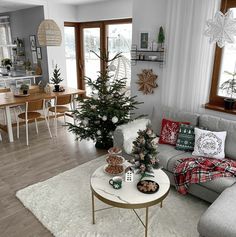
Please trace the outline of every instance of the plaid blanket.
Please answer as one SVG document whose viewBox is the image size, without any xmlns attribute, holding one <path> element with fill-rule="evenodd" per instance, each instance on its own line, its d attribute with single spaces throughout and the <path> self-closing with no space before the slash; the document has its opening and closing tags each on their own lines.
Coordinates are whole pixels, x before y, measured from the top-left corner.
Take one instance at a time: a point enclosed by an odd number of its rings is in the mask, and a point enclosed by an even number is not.
<svg viewBox="0 0 236 237">
<path fill-rule="evenodd" d="M 177 191 L 182 194 L 187 194 L 189 184 L 205 182 L 221 177 L 236 176 L 236 161 L 231 160 L 227 159 L 223 159 L 221 160 L 213 158 L 197 157 L 199 158 L 184 158 L 177 161 L 174 170 L 174 175 Z"/>
</svg>

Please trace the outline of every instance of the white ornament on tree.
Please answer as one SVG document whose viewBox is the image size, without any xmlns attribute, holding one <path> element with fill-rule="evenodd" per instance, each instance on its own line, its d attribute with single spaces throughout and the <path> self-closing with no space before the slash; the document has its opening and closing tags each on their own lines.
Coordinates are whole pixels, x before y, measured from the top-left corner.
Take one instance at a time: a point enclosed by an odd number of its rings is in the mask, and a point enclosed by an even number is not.
<svg viewBox="0 0 236 237">
<path fill-rule="evenodd" d="M 117 123 L 118 121 L 118 119 L 115 115 L 112 119 L 112 120 L 113 123 Z"/>
<path fill-rule="evenodd" d="M 207 25 L 209 28 L 205 31 L 205 35 L 210 37 L 210 43 L 215 42 L 216 42 L 219 47 L 221 48 L 225 46 L 225 43 L 235 43 L 234 36 L 236 36 L 236 19 L 233 18 L 233 12 L 232 10 L 228 10 L 224 15 L 221 11 L 217 11 L 213 19 L 207 20 Z"/>
<path fill-rule="evenodd" d="M 85 119 L 82 121 L 83 125 L 87 126 L 89 122 L 88 119 Z"/>
<path fill-rule="evenodd" d="M 97 132 L 97 135 L 101 135 L 101 131 L 99 129 Z"/>
<path fill-rule="evenodd" d="M 107 116 L 104 115 L 102 118 L 103 121 L 106 121 L 107 120 Z"/>
</svg>

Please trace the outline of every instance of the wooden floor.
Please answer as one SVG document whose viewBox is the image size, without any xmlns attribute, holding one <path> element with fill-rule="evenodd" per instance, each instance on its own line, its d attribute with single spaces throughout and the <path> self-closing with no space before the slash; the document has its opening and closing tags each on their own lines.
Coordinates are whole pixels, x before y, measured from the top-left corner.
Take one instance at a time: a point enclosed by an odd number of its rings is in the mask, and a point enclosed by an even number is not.
<svg viewBox="0 0 236 237">
<path fill-rule="evenodd" d="M 94 143 L 90 141 L 75 141 L 74 135 L 68 132 L 66 127 L 58 126 L 58 135 L 56 138 L 50 139 L 45 123 L 42 120 L 39 124 L 39 135 L 36 134 L 34 124 L 30 124 L 29 135 L 29 147 L 26 146 L 25 141 L 25 131 L 23 125 L 20 129 L 20 140 L 15 139 L 15 143 L 9 143 L 7 136 L 4 132 L 2 132 L 3 142 L 0 142 L 0 237 L 47 237 L 52 236 L 22 204 L 15 196 L 16 191 L 21 189 L 29 185 L 45 180 L 58 174 L 95 158 L 107 152 L 103 150 L 98 150 L 94 147 Z M 64 123 L 60 118 L 60 126 Z M 16 130 L 14 128 L 14 135 L 16 134 Z"/>
</svg>

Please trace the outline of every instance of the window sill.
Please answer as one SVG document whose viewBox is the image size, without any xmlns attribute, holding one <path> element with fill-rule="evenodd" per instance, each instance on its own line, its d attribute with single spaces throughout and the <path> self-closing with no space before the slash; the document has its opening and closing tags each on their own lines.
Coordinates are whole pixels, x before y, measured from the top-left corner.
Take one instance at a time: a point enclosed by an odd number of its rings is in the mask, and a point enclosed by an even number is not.
<svg viewBox="0 0 236 237">
<path fill-rule="evenodd" d="M 206 105 L 205 103 L 205 108 L 208 109 L 220 112 L 229 113 L 227 114 L 232 114 L 236 115 L 236 109 L 228 110 L 223 107 L 224 106 L 219 105 L 215 105 L 208 103 Z"/>
</svg>

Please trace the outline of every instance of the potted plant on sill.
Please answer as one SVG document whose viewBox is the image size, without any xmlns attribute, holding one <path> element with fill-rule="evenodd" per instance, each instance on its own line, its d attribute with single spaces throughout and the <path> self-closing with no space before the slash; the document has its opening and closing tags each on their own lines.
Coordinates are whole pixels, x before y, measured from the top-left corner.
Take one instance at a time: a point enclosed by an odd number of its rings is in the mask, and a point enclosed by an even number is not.
<svg viewBox="0 0 236 237">
<path fill-rule="evenodd" d="M 24 93 L 22 94 L 27 95 L 28 93 L 29 87 L 30 86 L 26 84 L 22 84 L 20 88 L 20 90 Z"/>
<path fill-rule="evenodd" d="M 54 84 L 55 92 L 59 92 L 60 91 L 60 87 L 59 83 L 63 81 L 62 77 L 61 79 L 60 67 L 59 69 L 57 63 L 56 65 L 53 72 L 53 77 L 51 78 L 51 82 Z"/>
<path fill-rule="evenodd" d="M 233 97 L 233 96 L 236 92 L 236 82 L 235 75 L 236 77 L 236 72 L 230 73 L 232 72 L 225 71 L 224 73 L 228 74 L 228 75 L 232 76 L 232 78 L 222 83 L 219 88 L 221 90 L 226 90 L 226 93 L 231 96 L 228 98 L 224 98 L 224 103 L 225 109 L 232 109 L 234 108 L 235 100 Z"/>
</svg>

